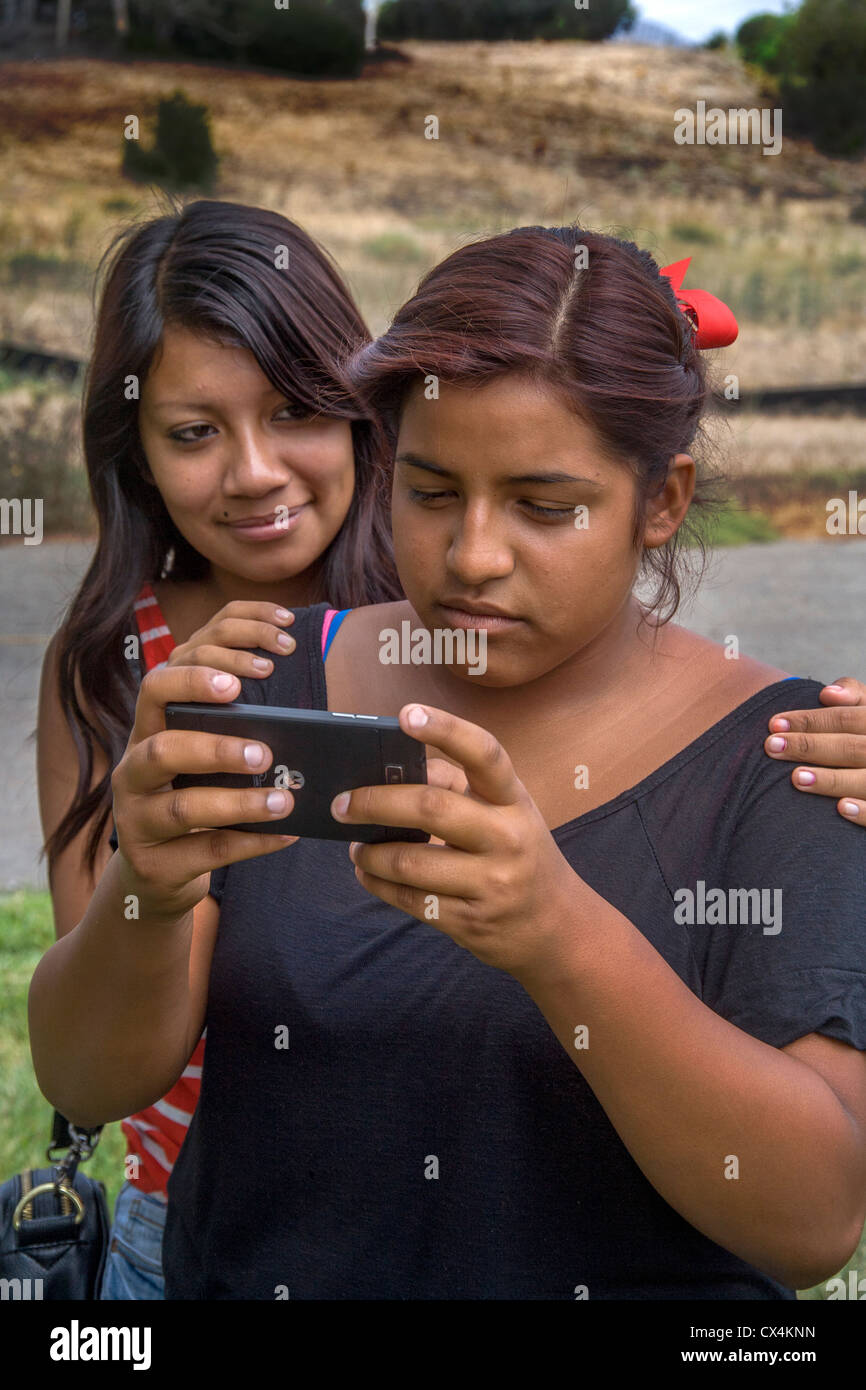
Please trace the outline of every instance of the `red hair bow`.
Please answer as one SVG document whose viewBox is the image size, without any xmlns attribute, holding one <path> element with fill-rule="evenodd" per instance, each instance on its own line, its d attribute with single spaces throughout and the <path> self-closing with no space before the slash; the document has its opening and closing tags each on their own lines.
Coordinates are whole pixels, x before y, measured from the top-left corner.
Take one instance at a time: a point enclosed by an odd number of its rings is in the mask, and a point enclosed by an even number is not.
<svg viewBox="0 0 866 1390">
<path fill-rule="evenodd" d="M 738 337 L 738 325 L 733 313 L 725 303 L 708 292 L 698 289 L 682 291 L 681 287 L 692 258 L 690 257 L 661 269 L 660 274 L 668 278 L 677 295 L 677 299 L 681 308 L 691 310 L 696 322 L 695 346 L 699 349 L 728 346 Z"/>
</svg>

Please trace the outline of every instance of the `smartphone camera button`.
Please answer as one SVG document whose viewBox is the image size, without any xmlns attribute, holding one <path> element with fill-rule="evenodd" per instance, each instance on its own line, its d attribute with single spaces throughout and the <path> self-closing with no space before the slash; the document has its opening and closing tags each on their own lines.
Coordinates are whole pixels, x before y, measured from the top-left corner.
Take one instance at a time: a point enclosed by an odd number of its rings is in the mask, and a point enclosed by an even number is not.
<svg viewBox="0 0 866 1390">
<path fill-rule="evenodd" d="M 404 769 L 402 765 L 386 765 L 385 769 L 386 779 L 386 784 L 401 783 L 404 781 Z"/>
</svg>

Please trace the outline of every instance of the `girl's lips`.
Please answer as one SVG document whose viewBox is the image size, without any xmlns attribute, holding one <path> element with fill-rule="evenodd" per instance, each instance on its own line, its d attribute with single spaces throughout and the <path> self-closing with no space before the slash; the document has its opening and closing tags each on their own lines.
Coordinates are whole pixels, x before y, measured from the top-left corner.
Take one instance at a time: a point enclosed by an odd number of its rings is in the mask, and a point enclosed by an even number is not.
<svg viewBox="0 0 866 1390">
<path fill-rule="evenodd" d="M 272 518 L 267 521 L 257 521 L 225 523 L 237 538 L 247 541 L 268 541 L 284 537 L 288 532 L 296 526 L 307 505 L 303 503 L 300 507 L 294 508 L 286 514 L 281 513 L 279 519 Z"/>
<path fill-rule="evenodd" d="M 448 620 L 450 626 L 458 629 L 475 630 L 484 629 L 490 632 L 504 631 L 510 629 L 519 624 L 522 620 L 518 618 L 506 617 L 495 614 L 477 614 L 439 604 L 438 607 Z"/>
</svg>

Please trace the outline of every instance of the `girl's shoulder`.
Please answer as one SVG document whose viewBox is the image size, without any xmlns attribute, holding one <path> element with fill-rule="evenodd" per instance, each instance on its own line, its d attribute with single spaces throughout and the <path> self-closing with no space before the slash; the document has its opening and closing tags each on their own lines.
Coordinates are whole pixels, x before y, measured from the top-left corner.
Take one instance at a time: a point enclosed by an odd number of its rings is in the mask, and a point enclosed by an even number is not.
<svg viewBox="0 0 866 1390">
<path fill-rule="evenodd" d="M 383 628 L 397 624 L 402 620 L 414 618 L 414 613 L 408 600 L 402 599 L 384 603 L 362 606 L 348 611 L 345 621 L 349 630 L 369 638 L 369 634 L 376 633 Z"/>
<path fill-rule="evenodd" d="M 716 642 L 690 630 L 671 624 L 667 639 L 667 652 L 681 667 L 688 680 L 709 699 L 717 700 L 719 708 L 717 719 L 751 698 L 763 689 L 790 678 L 795 674 L 754 658 L 741 651 L 737 634 L 730 634 L 721 642 Z"/>
<path fill-rule="evenodd" d="M 334 641 L 328 643 L 325 664 L 329 708 L 352 712 L 373 712 L 393 716 L 407 700 L 430 698 L 424 668 L 388 665 L 383 659 L 383 644 L 394 631 L 399 632 L 404 621 L 417 627 L 419 621 L 406 599 L 353 609 L 344 616 Z"/>
<path fill-rule="evenodd" d="M 339 641 L 333 644 L 334 657 L 329 656 L 328 670 L 344 664 L 350 665 L 357 671 L 372 670 L 378 664 L 383 638 L 382 634 L 399 627 L 402 621 L 414 619 L 414 612 L 406 599 L 385 603 L 360 607 L 347 611 L 339 629 Z"/>
</svg>

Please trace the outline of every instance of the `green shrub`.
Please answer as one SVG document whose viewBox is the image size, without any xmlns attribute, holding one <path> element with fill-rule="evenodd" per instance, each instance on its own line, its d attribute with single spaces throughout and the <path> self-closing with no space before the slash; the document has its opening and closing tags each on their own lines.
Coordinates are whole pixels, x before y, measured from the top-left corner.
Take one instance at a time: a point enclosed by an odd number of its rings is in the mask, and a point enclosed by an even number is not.
<svg viewBox="0 0 866 1390">
<path fill-rule="evenodd" d="M 120 196 L 105 199 L 102 204 L 103 210 L 108 213 L 126 213 L 133 212 L 138 204 L 126 197 Z"/>
<path fill-rule="evenodd" d="M 431 39 L 482 40 L 576 38 L 588 40 L 600 40 L 610 37 L 618 27 L 630 28 L 637 16 L 630 0 L 593 0 L 587 9 L 577 10 L 572 0 L 386 0 L 379 13 L 377 32 L 380 39 L 426 38 Z"/>
<path fill-rule="evenodd" d="M 191 104 L 181 91 L 176 91 L 172 97 L 159 101 L 154 145 L 146 150 L 139 141 L 124 139 L 122 167 L 123 173 L 138 182 L 151 182 L 170 189 L 196 188 L 205 191 L 211 191 L 216 180 L 218 158 L 212 146 L 207 106 Z"/>
<path fill-rule="evenodd" d="M 56 255 L 30 251 L 22 251 L 11 255 L 6 262 L 2 278 L 8 283 L 31 286 L 37 288 L 77 291 L 89 290 L 93 275 L 92 269 L 76 259 L 62 259 Z"/>
<path fill-rule="evenodd" d="M 854 204 L 851 208 L 849 214 L 850 220 L 859 225 L 866 225 L 866 195 L 862 195 Z"/>
<path fill-rule="evenodd" d="M 769 72 L 778 72 L 782 61 L 781 54 L 784 38 L 791 25 L 794 16 L 762 13 L 745 20 L 736 31 L 735 43 L 744 61 L 760 67 Z"/>
<path fill-rule="evenodd" d="M 79 407 L 77 395 L 42 382 L 30 384 L 22 394 L 19 381 L 10 377 L 8 384 L 11 395 L 4 399 L 0 411 L 0 495 L 8 499 L 43 499 L 43 528 L 46 535 L 55 532 L 90 533 L 94 527 L 86 471 L 82 467 L 79 446 Z"/>
<path fill-rule="evenodd" d="M 425 252 L 411 237 L 399 232 L 385 232 L 361 242 L 361 248 L 364 253 L 377 260 L 411 264 L 424 262 L 427 258 Z"/>
<path fill-rule="evenodd" d="M 782 74 L 780 88 L 786 124 L 792 130 L 809 136 L 821 152 L 833 155 L 849 156 L 857 154 L 866 144 L 866 101 L 864 97 L 864 73 L 866 69 L 866 0 L 805 0 L 786 33 L 781 56 Z"/>
<path fill-rule="evenodd" d="M 717 30 L 702 44 L 703 48 L 709 50 L 719 50 L 727 47 L 729 42 L 727 34 L 721 30 Z"/>
<path fill-rule="evenodd" d="M 719 244 L 722 239 L 717 232 L 701 223 L 686 221 L 681 221 L 670 224 L 670 233 L 679 240 L 696 245 L 712 245 Z"/>
</svg>

